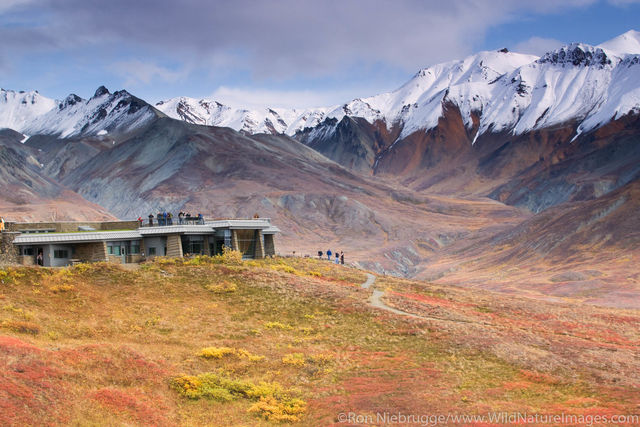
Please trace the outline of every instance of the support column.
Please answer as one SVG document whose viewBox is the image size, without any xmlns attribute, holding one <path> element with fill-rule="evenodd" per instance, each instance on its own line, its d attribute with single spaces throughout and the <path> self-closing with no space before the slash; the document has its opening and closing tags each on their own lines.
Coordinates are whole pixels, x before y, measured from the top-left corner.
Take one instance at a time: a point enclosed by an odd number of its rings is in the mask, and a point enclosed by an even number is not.
<svg viewBox="0 0 640 427">
<path fill-rule="evenodd" d="M 204 238 L 204 254 L 208 256 L 210 256 L 212 255 L 210 249 L 210 236 L 205 235 Z M 212 239 L 213 241 L 213 238 Z"/>
<path fill-rule="evenodd" d="M 239 250 L 237 234 L 237 230 L 231 230 L 231 247 L 234 251 L 238 251 Z"/>
<path fill-rule="evenodd" d="M 265 256 L 275 256 L 275 248 L 274 235 L 272 234 L 265 234 L 264 237 L 264 244 Z"/>
<path fill-rule="evenodd" d="M 167 237 L 167 252 L 166 257 L 183 258 L 183 250 L 181 240 L 181 236 L 178 234 L 172 234 Z"/>
<path fill-rule="evenodd" d="M 255 237 L 255 253 L 254 258 L 257 259 L 261 259 L 265 258 L 264 241 L 263 235 L 261 230 L 256 230 Z"/>
</svg>

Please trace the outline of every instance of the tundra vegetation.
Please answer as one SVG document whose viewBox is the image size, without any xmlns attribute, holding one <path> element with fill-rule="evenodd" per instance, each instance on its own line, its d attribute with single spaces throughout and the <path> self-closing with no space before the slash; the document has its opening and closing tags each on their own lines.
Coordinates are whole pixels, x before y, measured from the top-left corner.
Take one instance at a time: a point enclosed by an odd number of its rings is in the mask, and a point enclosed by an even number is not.
<svg viewBox="0 0 640 427">
<path fill-rule="evenodd" d="M 8 267 L 0 270 L 0 425 L 72 424 L 77 425 L 220 425 L 268 425 L 276 423 L 326 425 L 338 422 L 338 413 L 349 412 L 375 416 L 376 412 L 419 414 L 484 414 L 495 411 L 582 415 L 638 413 L 640 392 L 640 313 L 585 305 L 569 300 L 552 302 L 380 276 L 373 287 L 385 291 L 385 303 L 419 317 L 401 316 L 367 306 L 372 290 L 359 287 L 367 279 L 363 272 L 315 259 L 279 258 L 243 262 L 238 253 L 228 252 L 222 256 L 155 260 L 132 270 L 106 263 L 85 264 L 59 269 Z"/>
</svg>

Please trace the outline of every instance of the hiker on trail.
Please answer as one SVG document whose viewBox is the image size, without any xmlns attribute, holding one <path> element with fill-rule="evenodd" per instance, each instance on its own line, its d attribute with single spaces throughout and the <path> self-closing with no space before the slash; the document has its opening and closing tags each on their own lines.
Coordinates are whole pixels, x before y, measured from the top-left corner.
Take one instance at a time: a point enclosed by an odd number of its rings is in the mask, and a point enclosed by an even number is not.
<svg viewBox="0 0 640 427">
<path fill-rule="evenodd" d="M 322 259 L 323 253 L 323 251 L 318 251 L 318 258 L 321 259 Z"/>
<path fill-rule="evenodd" d="M 5 230 L 5 223 L 4 218 L 0 217 L 0 232 Z"/>
<path fill-rule="evenodd" d="M 149 225 L 150 227 L 153 226 L 153 220 L 154 216 L 153 214 L 149 214 L 148 219 L 149 217 Z"/>
<path fill-rule="evenodd" d="M 332 253 L 331 250 L 327 250 L 327 252 L 326 252 L 328 260 L 331 261 L 331 257 Z"/>
<path fill-rule="evenodd" d="M 343 266 L 344 264 L 344 252 L 341 251 L 340 256 L 340 262 Z"/>
<path fill-rule="evenodd" d="M 339 264 L 340 260 L 340 256 L 338 252 L 336 250 L 335 257 L 335 264 Z"/>
</svg>

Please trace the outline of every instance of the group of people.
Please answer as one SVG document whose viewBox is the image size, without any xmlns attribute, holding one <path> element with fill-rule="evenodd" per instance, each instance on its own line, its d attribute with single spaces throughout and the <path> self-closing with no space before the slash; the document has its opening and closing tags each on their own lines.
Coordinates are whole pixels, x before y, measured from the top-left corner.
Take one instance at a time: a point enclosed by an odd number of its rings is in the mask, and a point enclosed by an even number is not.
<svg viewBox="0 0 640 427">
<path fill-rule="evenodd" d="M 156 216 L 151 213 L 148 217 L 148 226 L 154 226 L 154 217 L 155 219 L 155 225 L 162 226 L 169 225 L 173 225 L 173 214 L 169 212 L 164 211 L 162 212 L 158 212 Z M 189 213 L 180 211 L 178 215 L 178 224 L 186 224 L 190 223 L 199 224 L 204 224 L 204 216 L 199 212 L 197 216 L 193 216 Z M 143 225 L 143 219 L 140 215 L 137 220 L 141 228 Z"/>
<path fill-rule="evenodd" d="M 336 251 L 334 255 L 330 249 L 326 251 L 326 254 L 327 258 L 330 262 L 332 259 L 332 255 L 336 256 L 335 257 L 335 264 L 340 264 L 344 265 L 344 252 L 340 251 L 340 252 Z M 324 254 L 323 251 L 318 251 L 318 256 L 321 260 Z"/>
</svg>

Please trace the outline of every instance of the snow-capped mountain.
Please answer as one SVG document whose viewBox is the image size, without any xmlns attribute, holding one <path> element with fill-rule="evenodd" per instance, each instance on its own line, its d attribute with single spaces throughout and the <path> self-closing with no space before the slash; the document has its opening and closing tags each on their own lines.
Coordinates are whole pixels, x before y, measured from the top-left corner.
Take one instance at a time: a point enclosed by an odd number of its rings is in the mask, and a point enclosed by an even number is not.
<svg viewBox="0 0 640 427">
<path fill-rule="evenodd" d="M 102 86 L 89 101 L 72 95 L 61 101 L 54 101 L 34 92 L 0 91 L 0 125 L 27 134 L 49 134 L 63 137 L 101 134 L 136 128 L 159 114 L 157 109 L 170 117 L 196 124 L 227 127 L 249 134 L 262 133 L 296 135 L 305 142 L 330 136 L 344 117 L 361 118 L 371 124 L 380 123 L 399 140 L 417 132 L 428 131 L 436 127 L 450 105 L 459 110 L 466 128 L 474 134 L 474 140 L 487 133 L 510 132 L 516 135 L 564 123 L 574 123 L 576 135 L 592 130 L 620 117 L 640 110 L 640 32 L 630 31 L 597 46 L 576 43 L 565 46 L 539 57 L 510 52 L 506 50 L 481 52 L 461 60 L 448 62 L 423 69 L 399 89 L 367 98 L 358 98 L 338 106 L 304 109 L 267 108 L 254 110 L 230 107 L 214 100 L 179 97 L 159 102 L 154 108 L 125 91 L 111 93 Z"/>
<path fill-rule="evenodd" d="M 371 123 L 381 121 L 390 129 L 398 125 L 401 129 L 398 138 L 403 139 L 414 132 L 435 128 L 449 103 L 458 107 L 467 128 L 472 129 L 475 115 L 480 119 L 475 138 L 485 133 L 507 131 L 518 134 L 571 121 L 579 123 L 575 133 L 590 131 L 613 119 L 640 109 L 640 68 L 638 64 L 640 51 L 640 32 L 632 30 L 597 46 L 573 43 L 539 57 L 510 52 L 506 50 L 481 52 L 461 60 L 436 65 L 419 71 L 411 80 L 395 91 L 366 98 L 358 98 L 337 107 L 316 108 L 302 111 L 279 109 L 251 110 L 230 108 L 210 99 L 174 98 L 155 106 L 169 116 L 194 123 L 231 127 L 249 133 L 284 133 L 292 136 L 306 128 L 306 140 L 314 139 L 313 128 L 321 124 L 315 131 L 318 137 L 326 137 L 343 117 L 360 117 Z"/>
<path fill-rule="evenodd" d="M 121 133 L 138 128 L 157 116 L 158 112 L 145 102 L 133 96 L 124 90 L 111 93 L 102 85 L 89 100 L 84 100 L 73 93 L 63 100 L 57 101 L 45 97 L 36 92 L 18 92 L 1 90 L 0 95 L 0 128 L 9 128 L 20 132 L 26 135 L 52 135 L 63 138 L 76 136 L 103 135 L 114 132 Z"/>
<path fill-rule="evenodd" d="M 283 134 L 293 135 L 298 130 L 308 127 L 316 126 L 319 122 L 325 118 L 326 112 L 331 108 L 323 108 L 302 110 L 277 108 L 269 108 L 254 110 L 230 107 L 215 100 L 206 98 L 200 99 L 185 97 L 179 97 L 159 102 L 154 106 L 169 117 L 196 124 L 212 126 L 229 127 L 242 132 L 252 134 L 260 133 Z"/>
<path fill-rule="evenodd" d="M 17 131 L 21 131 L 30 125 L 37 117 L 42 115 L 56 107 L 55 101 L 41 95 L 36 91 L 27 92 L 23 91 L 18 92 L 10 90 L 0 89 L 0 128 L 9 128 Z"/>
</svg>

